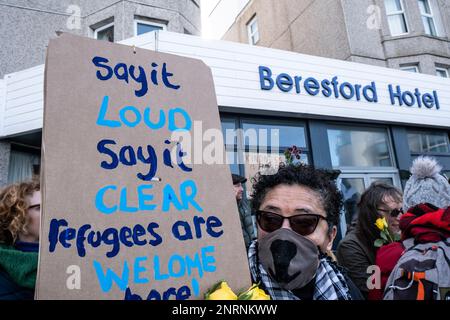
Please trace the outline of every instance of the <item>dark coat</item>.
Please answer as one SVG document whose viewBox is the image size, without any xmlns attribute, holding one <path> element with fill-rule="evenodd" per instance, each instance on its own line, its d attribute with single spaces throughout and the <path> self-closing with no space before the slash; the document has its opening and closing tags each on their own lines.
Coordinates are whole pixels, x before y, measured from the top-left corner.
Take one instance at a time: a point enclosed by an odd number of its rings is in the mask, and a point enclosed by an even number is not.
<svg viewBox="0 0 450 320">
<path fill-rule="evenodd" d="M 352 298 L 352 300 L 366 300 L 366 298 L 364 296 L 348 275 L 344 274 L 344 276 L 346 280 L 348 289 L 349 289 L 349 292 Z"/>
<path fill-rule="evenodd" d="M 356 234 L 356 230 L 354 230 L 346 235 L 346 236 L 339 244 L 336 255 L 338 262 L 338 264 L 346 269 L 348 275 L 364 296 L 366 299 L 369 291 L 367 287 L 367 280 L 371 274 L 367 273 L 367 268 L 372 265 L 375 265 L 375 253 L 364 243 L 359 240 Z"/>
<path fill-rule="evenodd" d="M 29 248 L 28 243 L 24 243 L 20 242 L 20 249 L 10 245 L 0 244 L 0 300 L 26 300 L 33 299 L 35 286 L 38 260 L 37 244 L 33 245 L 34 249 L 30 251 L 26 251 L 25 248 Z M 19 242 L 17 244 L 19 247 Z"/>
<path fill-rule="evenodd" d="M 32 300 L 34 297 L 34 290 L 32 289 L 22 287 L 18 286 L 4 270 L 0 269 L 0 300 Z"/>
<path fill-rule="evenodd" d="M 256 239 L 256 232 L 254 228 L 253 222 L 250 205 L 249 204 L 246 200 L 242 200 L 237 203 L 240 217 L 241 224 L 244 240 L 246 247 L 247 248 L 248 248 L 252 240 Z"/>
</svg>

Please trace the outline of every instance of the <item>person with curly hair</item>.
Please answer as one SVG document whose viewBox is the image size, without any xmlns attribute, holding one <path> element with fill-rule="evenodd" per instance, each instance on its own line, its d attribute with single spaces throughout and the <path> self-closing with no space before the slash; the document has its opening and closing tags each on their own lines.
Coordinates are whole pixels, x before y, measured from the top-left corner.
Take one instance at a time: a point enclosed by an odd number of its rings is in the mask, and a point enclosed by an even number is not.
<svg viewBox="0 0 450 320">
<path fill-rule="evenodd" d="M 257 174 L 253 181 L 252 208 L 256 214 L 258 229 L 258 238 L 251 243 L 248 255 L 253 283 L 260 283 L 262 288 L 275 300 L 362 300 L 360 292 L 343 271 L 326 253 L 331 250 L 336 233 L 343 201 L 330 172 L 302 164 L 298 165 L 282 165 L 274 175 Z"/>
<path fill-rule="evenodd" d="M 41 204 L 41 198 L 39 182 L 33 181 L 11 185 L 3 189 L 0 193 L 0 300 L 20 300 L 33 299 L 36 277 L 38 257 Z"/>
</svg>

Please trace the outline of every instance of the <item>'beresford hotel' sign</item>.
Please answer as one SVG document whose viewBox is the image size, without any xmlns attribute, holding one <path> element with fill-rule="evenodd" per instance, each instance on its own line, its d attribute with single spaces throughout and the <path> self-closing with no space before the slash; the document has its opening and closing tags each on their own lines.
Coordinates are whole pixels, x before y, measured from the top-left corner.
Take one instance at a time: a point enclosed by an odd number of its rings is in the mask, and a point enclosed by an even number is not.
<svg viewBox="0 0 450 320">
<path fill-rule="evenodd" d="M 286 73 L 282 73 L 274 78 L 271 68 L 264 66 L 259 66 L 259 77 L 261 90 L 272 90 L 275 85 L 283 92 L 291 92 L 293 89 L 298 95 L 304 89 L 307 94 L 312 96 L 316 96 L 320 94 L 327 98 L 333 97 L 337 99 L 341 97 L 347 100 L 355 99 L 358 101 L 364 100 L 371 103 L 378 103 L 378 91 L 376 83 L 372 81 L 370 84 L 364 86 L 360 84 L 354 84 L 347 82 L 340 83 L 335 75 L 331 80 L 327 79 L 319 80 L 313 77 L 304 78 L 298 75 L 292 76 Z M 389 84 L 387 88 L 389 92 L 390 101 L 392 105 L 406 106 L 411 107 L 415 106 L 419 108 L 424 107 L 430 109 L 435 108 L 439 111 L 440 105 L 438 95 L 436 91 L 429 93 L 422 93 L 417 87 L 413 92 L 409 91 L 405 91 L 398 85 Z"/>
</svg>

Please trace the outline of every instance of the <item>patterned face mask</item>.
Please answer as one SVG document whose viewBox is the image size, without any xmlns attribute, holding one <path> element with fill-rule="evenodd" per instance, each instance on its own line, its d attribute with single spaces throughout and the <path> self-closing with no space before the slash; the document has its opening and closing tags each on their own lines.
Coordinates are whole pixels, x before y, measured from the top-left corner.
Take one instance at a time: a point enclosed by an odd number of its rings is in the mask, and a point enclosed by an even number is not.
<svg viewBox="0 0 450 320">
<path fill-rule="evenodd" d="M 259 260 L 262 265 L 271 278 L 277 282 L 281 287 L 287 290 L 291 290 L 304 287 L 314 278 L 319 264 L 319 251 L 317 246 L 310 240 L 300 235 L 289 229 L 281 228 L 268 234 L 258 242 L 258 254 Z"/>
</svg>

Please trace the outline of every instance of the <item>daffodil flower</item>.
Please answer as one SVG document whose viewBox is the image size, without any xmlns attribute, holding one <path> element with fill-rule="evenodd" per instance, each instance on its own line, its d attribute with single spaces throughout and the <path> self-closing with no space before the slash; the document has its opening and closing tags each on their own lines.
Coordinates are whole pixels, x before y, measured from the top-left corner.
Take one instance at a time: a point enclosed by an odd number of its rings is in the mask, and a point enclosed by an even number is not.
<svg viewBox="0 0 450 320">
<path fill-rule="evenodd" d="M 237 300 L 237 296 L 228 285 L 226 281 L 221 281 L 205 294 L 205 299 L 208 300 Z"/>
<path fill-rule="evenodd" d="M 238 300 L 270 300 L 270 296 L 266 294 L 263 290 L 259 288 L 258 284 L 254 284 L 246 291 L 238 295 Z"/>
<path fill-rule="evenodd" d="M 380 231 L 381 231 L 388 227 L 388 225 L 386 219 L 386 218 L 382 217 L 384 218 L 379 218 L 377 219 L 375 224 Z"/>
<path fill-rule="evenodd" d="M 226 281 L 221 281 L 213 286 L 205 295 L 205 300 L 270 300 L 270 296 L 265 293 L 264 290 L 260 289 L 258 284 L 254 284 L 247 290 L 241 293 L 237 296 L 228 285 Z"/>
<path fill-rule="evenodd" d="M 381 239 L 379 239 L 375 240 L 374 245 L 376 247 L 380 247 L 387 243 L 390 243 L 396 241 L 394 240 L 398 240 L 396 236 L 391 235 L 390 231 L 389 230 L 387 221 L 385 217 L 381 218 L 378 218 L 375 223 L 375 225 L 380 231 L 380 233 Z"/>
</svg>

